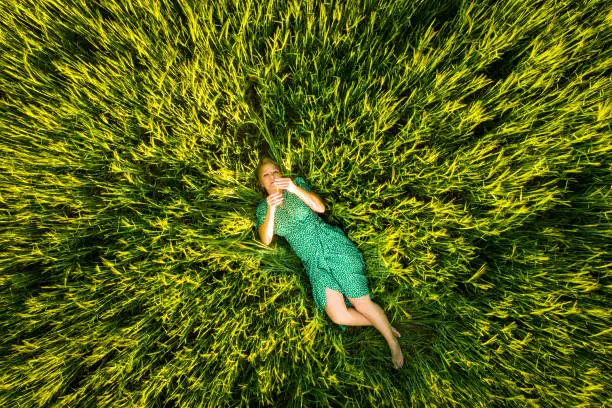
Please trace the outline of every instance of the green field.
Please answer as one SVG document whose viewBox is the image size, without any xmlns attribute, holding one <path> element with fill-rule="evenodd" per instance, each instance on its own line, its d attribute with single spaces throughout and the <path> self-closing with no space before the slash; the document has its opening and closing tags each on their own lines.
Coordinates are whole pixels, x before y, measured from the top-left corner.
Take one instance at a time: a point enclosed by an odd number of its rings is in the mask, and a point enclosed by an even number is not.
<svg viewBox="0 0 612 408">
<path fill-rule="evenodd" d="M 224 406 L 471 407 L 612 407 L 611 243 L 612 87 L 612 3 L 603 0 L 511 1 L 379 1 L 3 0 L 0 9 L 0 407 L 220 407 Z M 281 237 L 266 248 L 255 236 L 255 209 L 261 198 L 253 170 L 265 154 L 280 162 L 289 177 L 303 176 L 328 207 L 322 219 L 341 228 L 363 253 L 373 298 L 402 333 L 405 367 L 395 372 L 385 340 L 374 327 L 349 327 L 346 333 L 316 308 L 304 266 Z"/>
</svg>

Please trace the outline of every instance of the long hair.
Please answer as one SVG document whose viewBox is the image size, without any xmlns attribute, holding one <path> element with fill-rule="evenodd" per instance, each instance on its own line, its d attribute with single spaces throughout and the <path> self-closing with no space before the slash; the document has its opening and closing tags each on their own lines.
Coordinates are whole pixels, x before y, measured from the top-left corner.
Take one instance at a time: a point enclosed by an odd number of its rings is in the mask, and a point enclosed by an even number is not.
<svg viewBox="0 0 612 408">
<path fill-rule="evenodd" d="M 261 186 L 261 182 L 260 177 L 261 168 L 265 165 L 270 163 L 274 164 L 282 173 L 282 170 L 278 163 L 269 157 L 265 156 L 260 161 L 256 169 L 255 176 L 257 181 L 257 185 L 261 192 L 263 196 L 263 198 L 267 198 L 268 194 L 265 188 Z"/>
</svg>

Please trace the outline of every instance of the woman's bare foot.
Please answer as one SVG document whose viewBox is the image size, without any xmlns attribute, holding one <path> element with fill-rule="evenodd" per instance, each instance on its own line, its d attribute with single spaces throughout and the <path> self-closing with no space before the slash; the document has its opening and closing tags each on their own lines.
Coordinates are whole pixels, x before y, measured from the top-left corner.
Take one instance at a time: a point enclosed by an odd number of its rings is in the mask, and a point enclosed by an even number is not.
<svg viewBox="0 0 612 408">
<path fill-rule="evenodd" d="M 404 361 L 402 352 L 400 346 L 399 342 L 396 338 L 394 344 L 391 348 L 393 366 L 397 369 L 402 368 L 403 366 Z"/>
<path fill-rule="evenodd" d="M 399 331 L 393 327 L 391 327 L 391 330 L 394 336 L 399 337 L 401 337 L 401 335 Z"/>
</svg>

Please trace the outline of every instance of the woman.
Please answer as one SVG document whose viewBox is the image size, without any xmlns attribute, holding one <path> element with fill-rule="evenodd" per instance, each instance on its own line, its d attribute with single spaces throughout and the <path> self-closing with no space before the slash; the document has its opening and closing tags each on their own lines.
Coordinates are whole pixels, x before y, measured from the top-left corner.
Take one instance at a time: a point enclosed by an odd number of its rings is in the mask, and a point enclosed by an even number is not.
<svg viewBox="0 0 612 408">
<path fill-rule="evenodd" d="M 279 166 L 272 159 L 264 158 L 257 167 L 256 174 L 265 199 L 258 205 L 256 213 L 258 234 L 264 244 L 269 245 L 274 234 L 282 236 L 287 240 L 306 268 L 317 306 L 321 312 L 325 311 L 332 321 L 340 325 L 346 331 L 345 325 L 360 326 L 372 325 L 381 332 L 390 347 L 394 368 L 403 367 L 403 355 L 397 338 L 401 334 L 391 326 L 383 310 L 370 299 L 367 280 L 364 274 L 365 264 L 361 253 L 339 228 L 327 224 L 315 213 L 323 213 L 326 209 L 321 199 L 301 177 L 291 178 L 283 177 Z M 348 299 L 348 303 L 344 298 L 344 294 Z"/>
</svg>

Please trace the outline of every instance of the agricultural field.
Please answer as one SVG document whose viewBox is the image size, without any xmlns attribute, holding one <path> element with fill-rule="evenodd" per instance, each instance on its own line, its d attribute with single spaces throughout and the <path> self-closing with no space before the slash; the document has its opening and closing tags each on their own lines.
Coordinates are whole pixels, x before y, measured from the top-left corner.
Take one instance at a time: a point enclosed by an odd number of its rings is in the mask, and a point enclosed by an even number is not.
<svg viewBox="0 0 612 408">
<path fill-rule="evenodd" d="M 612 3 L 603 0 L 473 1 L 439 0 L 284 1 L 218 0 L 3 0 L 0 4 L 0 407 L 9 407 L 567 407 L 612 407 L 611 244 Z M 371 294 L 400 332 L 405 364 L 394 371 L 386 341 L 374 327 L 348 327 L 346 333 L 316 308 L 304 266 L 285 240 L 277 236 L 269 247 L 258 241 L 254 211 L 262 198 L 254 170 L 264 155 L 279 161 L 288 177 L 302 176 L 327 205 L 323 220 L 342 229 L 363 253 Z"/>
</svg>

